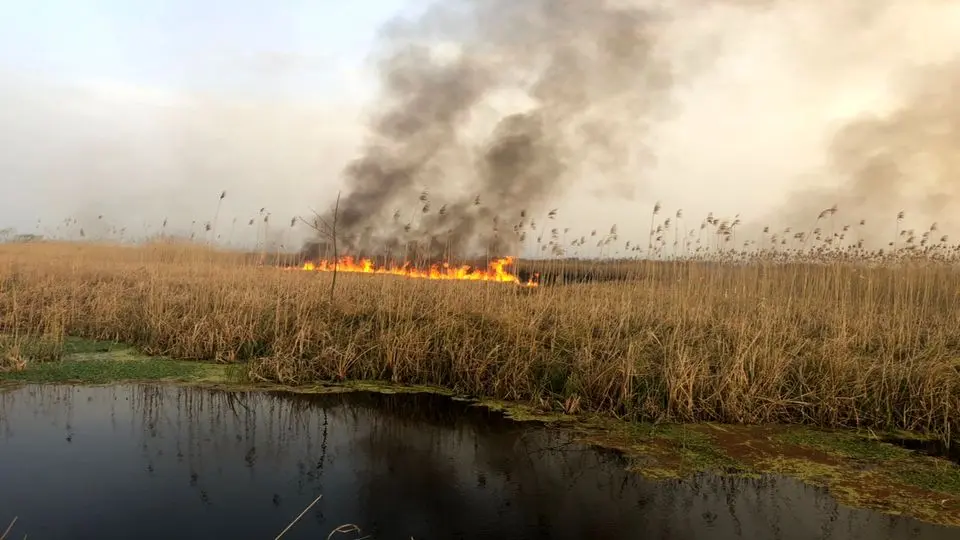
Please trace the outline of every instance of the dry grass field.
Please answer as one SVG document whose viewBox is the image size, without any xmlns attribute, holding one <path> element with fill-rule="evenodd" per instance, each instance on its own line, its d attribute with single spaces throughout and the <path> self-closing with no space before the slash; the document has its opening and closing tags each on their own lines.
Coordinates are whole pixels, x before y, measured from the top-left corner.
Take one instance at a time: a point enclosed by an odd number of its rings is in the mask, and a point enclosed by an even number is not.
<svg viewBox="0 0 960 540">
<path fill-rule="evenodd" d="M 367 379 L 442 386 L 466 394 L 533 403 L 568 412 L 587 411 L 647 420 L 793 423 L 925 431 L 949 440 L 960 427 L 960 268 L 945 249 L 940 256 L 853 256 L 843 253 L 796 256 L 758 253 L 746 259 L 606 262 L 572 261 L 520 262 L 521 271 L 541 273 L 542 285 L 533 289 L 512 284 L 427 280 L 340 272 L 331 298 L 331 273 L 301 271 L 253 264 L 250 257 L 188 245 L 156 243 L 141 246 L 43 242 L 0 245 L 0 323 L 3 339 L 0 369 L 20 369 L 27 361 L 54 358 L 65 335 L 125 341 L 157 355 L 246 363 L 253 378 L 295 385 L 323 380 Z"/>
</svg>

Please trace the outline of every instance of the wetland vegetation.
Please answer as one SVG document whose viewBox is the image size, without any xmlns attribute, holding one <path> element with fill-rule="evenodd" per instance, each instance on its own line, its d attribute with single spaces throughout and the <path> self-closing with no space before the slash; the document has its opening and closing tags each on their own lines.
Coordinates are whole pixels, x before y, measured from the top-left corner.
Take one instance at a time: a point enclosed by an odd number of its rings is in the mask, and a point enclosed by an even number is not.
<svg viewBox="0 0 960 540">
<path fill-rule="evenodd" d="M 905 258 L 894 266 L 816 262 L 635 261 L 628 280 L 531 288 L 492 283 L 398 279 L 391 276 L 341 275 L 331 299 L 331 273 L 287 271 L 240 264 L 239 257 L 194 246 L 159 244 L 136 247 L 52 243 L 0 247 L 0 325 L 6 329 L 4 364 L 15 370 L 31 354 L 54 359 L 65 336 L 122 341 L 151 355 L 243 365 L 253 380 L 294 386 L 324 381 L 370 380 L 442 387 L 459 394 L 527 403 L 549 411 L 600 413 L 625 419 L 674 422 L 775 423 L 921 432 L 948 441 L 960 425 L 960 310 L 956 310 L 960 276 L 954 264 Z"/>
<path fill-rule="evenodd" d="M 0 244 L 0 385 L 11 388 L 42 383 L 104 384 L 145 380 L 236 390 L 286 390 L 322 394 L 352 390 L 426 392 L 470 400 L 513 418 L 552 426 L 585 442 L 622 451 L 632 470 L 651 478 L 690 478 L 707 471 L 740 477 L 786 475 L 827 487 L 841 503 L 960 526 L 960 467 L 950 460 L 960 419 L 960 276 L 957 249 L 944 243 L 869 252 L 859 243 L 831 242 L 778 246 L 771 235 L 769 248 L 703 251 L 685 245 L 686 256 L 658 254 L 646 260 L 517 260 L 508 270 L 520 273 L 520 285 L 466 280 L 409 279 L 356 272 L 302 272 L 303 258 L 294 254 L 241 253 L 163 237 L 135 245 L 104 241 Z M 728 225 L 711 222 L 721 240 L 733 236 Z M 522 286 L 535 277 L 537 287 Z"/>
</svg>

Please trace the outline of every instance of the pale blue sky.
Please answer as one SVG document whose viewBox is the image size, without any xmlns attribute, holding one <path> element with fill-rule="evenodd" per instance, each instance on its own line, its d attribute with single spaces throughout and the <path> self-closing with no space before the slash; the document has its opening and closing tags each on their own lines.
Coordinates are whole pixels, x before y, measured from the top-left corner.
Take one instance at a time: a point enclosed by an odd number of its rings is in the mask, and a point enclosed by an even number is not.
<svg viewBox="0 0 960 540">
<path fill-rule="evenodd" d="M 313 92 L 336 79 L 333 68 L 358 66 L 369 50 L 379 27 L 411 3 L 407 0 L 363 0 L 355 2 L 324 0 L 5 0 L 0 3 L 0 70 L 69 82 L 82 79 L 104 79 L 157 88 L 242 93 Z"/>
</svg>

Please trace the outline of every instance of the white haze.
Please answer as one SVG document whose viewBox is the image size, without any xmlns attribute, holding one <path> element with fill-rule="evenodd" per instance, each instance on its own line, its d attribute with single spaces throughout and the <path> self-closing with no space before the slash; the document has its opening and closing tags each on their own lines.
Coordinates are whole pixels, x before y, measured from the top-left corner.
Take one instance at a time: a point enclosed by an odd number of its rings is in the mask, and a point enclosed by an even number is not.
<svg viewBox="0 0 960 540">
<path fill-rule="evenodd" d="M 731 6 L 705 7 L 707 3 L 692 0 L 675 4 L 678 17 L 667 23 L 661 52 L 673 59 L 678 81 L 668 119 L 656 125 L 645 145 L 655 159 L 653 165 L 619 172 L 636 188 L 602 192 L 588 176 L 557 200 L 557 227 L 570 228 L 569 238 L 617 225 L 621 238 L 645 244 L 652 204 L 662 200 L 665 216 L 683 208 L 685 228 L 695 228 L 706 213 L 774 224 L 799 190 L 844 182 L 829 165 L 828 147 L 837 128 L 867 113 L 882 114 L 900 105 L 915 68 L 960 60 L 960 1 L 941 0 L 829 2 L 781 1 L 768 11 Z M 246 225 L 265 206 L 273 239 L 295 247 L 310 233 L 304 226 L 289 228 L 291 218 L 327 208 L 336 196 L 341 168 L 356 155 L 363 136 L 364 97 L 374 99 L 372 90 L 358 91 L 358 77 L 310 101 L 242 99 L 231 95 L 204 95 L 132 85 L 119 81 L 57 83 L 17 73 L 0 73 L 0 227 L 16 227 L 20 232 L 52 234 L 63 220 L 74 217 L 89 237 L 125 226 L 128 237 L 158 232 L 164 218 L 170 230 L 188 234 L 214 218 L 221 190 L 227 191 L 217 222 L 220 240 L 253 244 L 262 228 Z M 909 198 L 904 199 L 908 216 L 922 226 L 938 220 L 945 226 L 960 225 L 948 216 L 910 215 Z M 954 199 L 943 212 L 960 216 Z"/>
</svg>

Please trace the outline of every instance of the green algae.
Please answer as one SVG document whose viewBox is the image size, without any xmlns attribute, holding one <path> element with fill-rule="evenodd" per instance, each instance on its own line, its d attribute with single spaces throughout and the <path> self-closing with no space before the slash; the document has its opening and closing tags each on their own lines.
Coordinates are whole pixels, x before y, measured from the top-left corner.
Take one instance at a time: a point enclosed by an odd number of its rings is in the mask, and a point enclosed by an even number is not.
<svg viewBox="0 0 960 540">
<path fill-rule="evenodd" d="M 547 410 L 543 407 L 536 407 L 531 405 L 492 399 L 481 399 L 455 398 L 463 401 L 467 401 L 476 406 L 485 408 L 499 413 L 511 420 L 519 422 L 529 422 L 553 425 L 578 421 L 578 417 L 555 412 Z"/>
<path fill-rule="evenodd" d="M 24 364 L 21 369 L 0 371 L 0 383 L 8 385 L 15 384 L 105 384 L 121 382 L 148 381 L 190 383 L 224 383 L 240 380 L 241 374 L 238 367 L 197 361 L 177 360 L 161 357 L 143 355 L 130 346 L 112 342 L 68 338 L 62 341 L 60 352 L 54 356 L 29 356 L 23 352 L 29 348 L 19 348 L 18 353 L 24 355 Z"/>
<path fill-rule="evenodd" d="M 877 480 L 877 476 L 891 489 L 898 487 L 907 490 L 905 503 L 912 504 L 916 501 L 910 498 L 915 496 L 918 490 L 930 494 L 926 498 L 937 502 L 937 511 L 941 511 L 946 502 L 960 500 L 960 466 L 947 460 L 923 455 L 885 441 L 890 435 L 882 437 L 872 433 L 851 431 L 786 428 L 774 438 L 782 443 L 810 449 L 838 459 L 848 464 L 847 471 L 853 471 L 848 477 L 862 476 L 864 480 Z"/>
<path fill-rule="evenodd" d="M 616 422 L 600 422 L 598 426 L 581 428 L 582 440 L 600 446 L 619 449 L 631 460 L 631 470 L 650 478 L 683 478 L 699 472 L 741 476 L 772 474 L 789 476 L 810 484 L 826 487 L 839 502 L 851 506 L 876 510 L 895 515 L 906 515 L 925 521 L 946 525 L 960 526 L 960 465 L 941 458 L 922 455 L 883 441 L 874 435 L 849 431 L 819 429 L 795 426 L 738 426 L 707 424 L 685 425 L 620 425 Z"/>
</svg>

